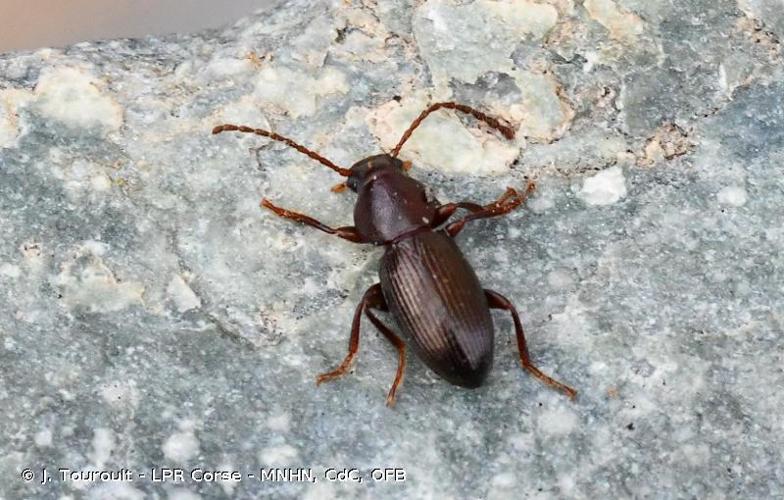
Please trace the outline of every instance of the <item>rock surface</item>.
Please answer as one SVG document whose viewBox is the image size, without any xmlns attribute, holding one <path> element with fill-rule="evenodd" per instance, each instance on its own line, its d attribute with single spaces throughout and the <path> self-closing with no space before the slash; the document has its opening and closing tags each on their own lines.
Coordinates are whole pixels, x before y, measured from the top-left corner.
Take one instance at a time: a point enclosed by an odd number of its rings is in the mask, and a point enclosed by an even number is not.
<svg viewBox="0 0 784 500">
<path fill-rule="evenodd" d="M 784 18 L 772 0 L 661 2 L 622 0 L 309 2 L 293 0 L 220 32 L 140 40 L 116 40 L 0 57 L 0 498 L 490 498 L 777 498 L 784 496 L 784 394 L 784 256 L 784 120 L 781 46 Z M 449 98 L 499 114 L 519 131 L 513 142 L 448 111 L 429 118 L 400 155 L 416 164 L 411 174 L 431 186 L 441 201 L 488 201 L 534 177 L 539 187 L 525 208 L 501 219 L 473 223 L 457 238 L 486 286 L 507 295 L 521 310 L 533 359 L 546 371 L 579 389 L 573 403 L 524 374 L 518 366 L 509 317 L 497 313 L 496 363 L 488 384 L 473 392 L 448 386 L 412 357 L 397 407 L 389 411 L 383 403 L 397 363 L 392 347 L 367 323 L 354 373 L 317 389 L 313 377 L 336 366 L 345 354 L 352 312 L 376 274 L 380 250 L 358 246 L 280 219 L 257 207 L 262 196 L 335 225 L 350 224 L 353 195 L 329 192 L 338 176 L 296 152 L 257 137 L 208 134 L 215 123 L 236 122 L 275 129 L 345 166 L 393 145 L 411 118 L 428 103 Z M 259 468 L 309 467 L 317 482 L 258 481 Z M 58 467 L 82 472 L 130 470 L 134 481 L 61 480 Z M 198 481 L 189 474 L 194 469 L 240 471 L 240 481 Z M 358 468 L 363 482 L 326 480 L 327 468 Z M 373 481 L 371 469 L 403 467 L 406 481 Z M 151 470 L 183 468 L 184 481 L 153 482 Z M 39 484 L 44 466 L 53 481 Z"/>
</svg>

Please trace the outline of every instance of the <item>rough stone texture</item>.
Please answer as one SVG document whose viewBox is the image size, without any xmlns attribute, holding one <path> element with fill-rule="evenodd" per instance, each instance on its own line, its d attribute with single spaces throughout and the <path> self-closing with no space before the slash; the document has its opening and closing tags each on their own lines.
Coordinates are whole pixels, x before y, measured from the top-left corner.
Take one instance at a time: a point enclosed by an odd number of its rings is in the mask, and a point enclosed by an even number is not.
<svg viewBox="0 0 784 500">
<path fill-rule="evenodd" d="M 784 242 L 784 90 L 780 39 L 784 34 L 780 4 L 765 0 L 654 2 L 639 0 L 376 2 L 290 2 L 219 32 L 159 39 L 112 41 L 0 56 L 0 498 L 78 497 L 441 498 L 781 498 L 784 494 L 783 346 Z M 396 409 L 382 404 L 396 365 L 394 350 L 367 324 L 354 373 L 317 389 L 314 376 L 335 366 L 345 354 L 351 315 L 363 291 L 375 281 L 379 250 L 360 247 L 277 218 L 257 207 L 262 196 L 337 225 L 350 223 L 353 195 L 330 193 L 336 175 L 292 150 L 253 136 L 208 135 L 212 125 L 232 121 L 274 128 L 345 166 L 390 145 L 427 101 L 455 99 L 500 115 L 520 131 L 512 142 L 450 111 L 433 117 L 401 154 L 442 201 L 491 201 L 507 187 L 536 177 L 539 189 L 526 207 L 505 218 L 474 223 L 457 238 L 485 285 L 506 294 L 521 310 L 533 358 L 547 371 L 580 390 L 572 403 L 519 370 L 508 316 L 497 313 L 496 365 L 487 386 L 471 391 L 448 386 L 412 358 Z M 25 483 L 19 475 L 29 466 L 39 478 L 41 467 L 142 472 L 164 467 L 240 470 L 240 482 L 79 482 Z M 244 475 L 273 466 L 311 467 L 318 482 L 259 482 Z M 325 481 L 326 467 L 361 469 L 363 483 Z M 374 483 L 370 468 L 405 467 L 406 482 Z"/>
</svg>

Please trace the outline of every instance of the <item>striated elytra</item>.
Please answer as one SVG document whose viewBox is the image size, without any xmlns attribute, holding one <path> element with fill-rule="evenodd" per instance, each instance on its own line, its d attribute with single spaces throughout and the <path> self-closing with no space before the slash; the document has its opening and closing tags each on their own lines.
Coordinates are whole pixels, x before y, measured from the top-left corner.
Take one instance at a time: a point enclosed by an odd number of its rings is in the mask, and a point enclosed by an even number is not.
<svg viewBox="0 0 784 500">
<path fill-rule="evenodd" d="M 379 272 L 380 281 L 365 292 L 354 314 L 347 356 L 336 369 L 317 377 L 318 384 L 341 376 L 348 372 L 358 351 L 362 312 L 398 350 L 398 370 L 386 400 L 389 406 L 394 405 L 398 388 L 402 382 L 406 361 L 406 343 L 374 314 L 373 310 L 388 311 L 404 336 L 411 340 L 417 354 L 435 373 L 455 385 L 471 388 L 479 387 L 487 377 L 493 361 L 494 329 L 490 309 L 504 309 L 512 315 L 522 367 L 548 385 L 574 398 L 577 391 L 543 373 L 531 362 L 520 318 L 511 302 L 498 293 L 482 287 L 473 269 L 453 239 L 469 221 L 506 214 L 521 204 L 535 187 L 531 181 L 522 195 L 510 187 L 496 202 L 485 205 L 468 202 L 442 204 L 428 196 L 423 185 L 406 174 L 411 164 L 397 159 L 400 150 L 412 133 L 429 114 L 441 108 L 453 109 L 470 115 L 496 129 L 510 140 L 514 135 L 514 130 L 475 108 L 452 102 L 441 102 L 429 106 L 411 123 L 392 152 L 366 158 L 346 169 L 288 138 L 266 130 L 228 124 L 215 127 L 212 132 L 236 131 L 260 135 L 286 144 L 348 178 L 345 182 L 334 187 L 332 191 L 342 191 L 347 187 L 358 194 L 354 212 L 354 226 L 332 228 L 309 216 L 281 208 L 263 198 L 261 205 L 279 215 L 353 242 L 386 246 Z M 446 223 L 459 208 L 469 212 L 454 222 Z"/>
</svg>

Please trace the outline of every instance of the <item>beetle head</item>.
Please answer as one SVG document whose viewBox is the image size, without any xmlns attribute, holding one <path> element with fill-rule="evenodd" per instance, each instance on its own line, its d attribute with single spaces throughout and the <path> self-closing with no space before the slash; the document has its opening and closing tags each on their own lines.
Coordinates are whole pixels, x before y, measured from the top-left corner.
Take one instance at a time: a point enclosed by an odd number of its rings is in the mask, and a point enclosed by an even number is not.
<svg viewBox="0 0 784 500">
<path fill-rule="evenodd" d="M 372 174 L 378 174 L 385 171 L 392 171 L 396 173 L 405 172 L 406 168 L 404 162 L 387 154 L 381 154 L 366 158 L 354 164 L 350 169 L 350 174 L 345 184 L 353 191 L 357 192 L 358 190 Z"/>
</svg>

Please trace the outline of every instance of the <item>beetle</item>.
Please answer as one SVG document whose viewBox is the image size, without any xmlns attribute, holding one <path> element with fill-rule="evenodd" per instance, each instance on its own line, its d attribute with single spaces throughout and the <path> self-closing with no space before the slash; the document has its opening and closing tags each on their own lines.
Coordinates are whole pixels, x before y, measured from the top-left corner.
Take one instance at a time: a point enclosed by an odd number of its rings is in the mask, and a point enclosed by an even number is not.
<svg viewBox="0 0 784 500">
<path fill-rule="evenodd" d="M 281 217 L 295 221 L 352 242 L 385 246 L 380 265 L 379 282 L 367 289 L 354 313 L 347 355 L 337 369 L 317 376 L 317 384 L 338 378 L 348 372 L 358 352 L 362 313 L 393 344 L 398 354 L 398 368 L 386 401 L 392 407 L 406 367 L 406 343 L 374 314 L 373 310 L 389 312 L 403 335 L 412 341 L 415 352 L 430 369 L 450 383 L 467 388 L 478 388 L 487 377 L 492 365 L 494 346 L 494 328 L 490 309 L 508 310 L 512 317 L 522 367 L 544 383 L 575 399 L 576 390 L 543 373 L 531 362 L 522 325 L 517 310 L 509 300 L 497 292 L 483 288 L 475 272 L 453 239 L 469 221 L 505 215 L 522 204 L 535 187 L 530 181 L 522 194 L 510 187 L 495 202 L 485 205 L 467 202 L 441 204 L 427 193 L 424 185 L 406 174 L 412 164 L 398 159 L 399 152 L 416 128 L 432 113 L 440 109 L 449 109 L 468 114 L 492 127 L 509 139 L 515 136 L 512 128 L 474 108 L 454 102 L 438 102 L 427 107 L 411 124 L 391 152 L 367 157 L 346 169 L 286 137 L 267 130 L 232 124 L 219 125 L 212 130 L 213 134 L 231 131 L 255 134 L 283 143 L 328 167 L 348 180 L 332 188 L 336 192 L 348 188 L 357 194 L 354 212 L 354 226 L 331 227 L 309 216 L 279 207 L 264 197 L 260 205 Z M 446 224 L 458 209 L 467 210 L 467 214 L 453 222 Z"/>
</svg>

